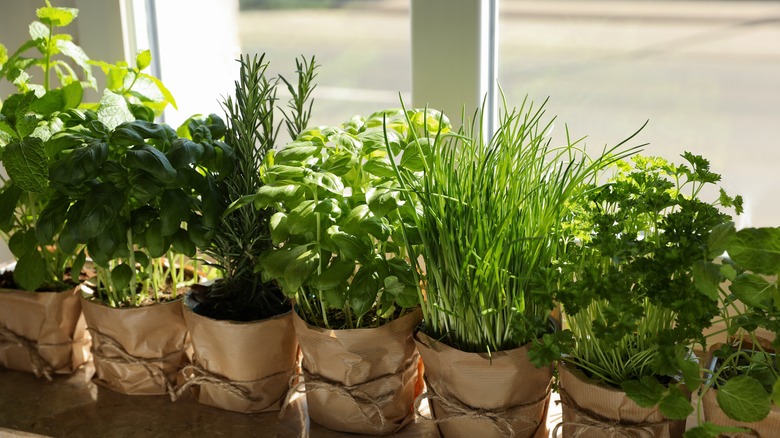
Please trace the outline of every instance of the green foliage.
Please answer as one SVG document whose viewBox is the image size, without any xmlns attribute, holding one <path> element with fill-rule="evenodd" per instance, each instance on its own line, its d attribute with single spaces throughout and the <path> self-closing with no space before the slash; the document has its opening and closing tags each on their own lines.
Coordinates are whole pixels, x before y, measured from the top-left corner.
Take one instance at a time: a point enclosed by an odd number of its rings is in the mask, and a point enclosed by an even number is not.
<svg viewBox="0 0 780 438">
<path fill-rule="evenodd" d="M 50 142 L 57 142 L 56 152 L 52 157 L 50 178 L 60 196 L 66 199 L 61 217 L 58 245 L 63 248 L 84 244 L 98 271 L 97 293 L 102 300 L 111 306 L 140 305 L 152 295 L 156 301 L 171 276 L 175 285 L 184 281 L 184 256 L 193 257 L 198 239 L 194 230 L 208 229 L 206 218 L 220 215 L 223 206 L 209 204 L 202 188 L 214 186 L 221 170 L 232 167 L 232 148 L 212 135 L 203 135 L 194 140 L 179 137 L 170 126 L 139 120 L 123 122 L 112 130 L 105 125 L 99 114 L 91 114 L 92 121 L 87 125 L 65 130 L 53 136 Z M 191 129 L 209 124 L 220 125 L 215 115 L 205 121 L 191 120 Z"/>
<path fill-rule="evenodd" d="M 700 382 L 700 369 L 689 348 L 695 343 L 706 346 L 703 331 L 719 313 L 719 269 L 710 263 L 712 249 L 709 244 L 710 234 L 731 219 L 719 207 L 734 207 L 737 213 L 741 212 L 741 197 L 731 198 L 721 190 L 719 199 L 708 203 L 700 199 L 708 188 L 720 180 L 720 176 L 710 171 L 708 162 L 702 157 L 684 153 L 685 164 L 676 165 L 658 157 L 633 156 L 632 163 L 617 162 L 610 181 L 590 187 L 571 224 L 569 246 L 563 259 L 557 297 L 563 305 L 566 322 L 575 340 L 575 346 L 561 357 L 604 383 L 623 388 L 629 397 L 641 406 L 650 407 L 657 404 L 668 418 L 685 418 L 692 410 L 690 403 L 681 393 L 680 374 L 689 388 L 695 388 Z"/>
<path fill-rule="evenodd" d="M 780 228 L 769 227 L 736 229 L 733 223 L 726 223 L 710 236 L 710 245 L 726 255 L 713 265 L 719 275 L 711 281 L 716 284 L 727 281 L 729 286 L 723 300 L 723 316 L 733 343 L 725 345 L 715 353 L 717 361 L 703 390 L 717 389 L 717 400 L 720 407 L 730 418 L 745 422 L 751 422 L 763 420 L 780 398 L 780 367 L 775 354 L 780 346 L 780 340 L 777 336 L 780 331 L 780 297 L 778 278 L 780 271 Z M 763 342 L 758 333 L 760 329 L 772 334 L 771 344 Z"/>
<path fill-rule="evenodd" d="M 207 203 L 221 207 L 220 215 L 215 218 L 202 248 L 223 275 L 223 279 L 211 286 L 199 300 L 220 309 L 220 316 L 241 320 L 265 318 L 289 310 L 289 304 L 273 285 L 265 282 L 256 271 L 257 256 L 272 249 L 273 226 L 279 223 L 272 218 L 272 209 L 256 209 L 251 205 L 253 198 L 268 191 L 258 171 L 269 151 L 273 150 L 281 127 L 274 119 L 277 109 L 283 112 L 288 133 L 294 137 L 306 127 L 311 113 L 311 94 L 317 66 L 313 58 L 296 60 L 297 86 L 284 78 L 272 78 L 266 73 L 269 65 L 264 55 L 252 57 L 241 56 L 239 80 L 235 83 L 235 93 L 223 102 L 228 124 L 218 127 L 225 135 L 225 140 L 235 153 L 235 160 L 229 168 L 222 170 L 220 179 L 214 186 L 204 187 Z M 285 83 L 292 96 L 285 111 L 277 103 L 277 88 L 280 80 Z M 203 135 L 202 128 L 189 126 L 189 134 L 195 139 Z"/>
<path fill-rule="evenodd" d="M 561 254 L 562 225 L 570 207 L 582 196 L 584 186 L 592 181 L 597 171 L 614 159 L 603 155 L 590 159 L 575 140 L 554 147 L 548 137 L 553 122 L 545 120 L 545 104 L 537 106 L 525 99 L 519 108 L 502 107 L 498 129 L 492 138 L 484 138 L 483 120 L 475 118 L 456 134 L 440 129 L 438 113 L 432 111 L 409 114 L 410 123 L 418 123 L 424 132 L 399 143 L 407 151 L 399 162 L 408 164 L 410 168 L 396 167 L 404 187 L 402 199 L 420 212 L 411 216 L 403 239 L 414 261 L 422 255 L 425 267 L 417 266 L 426 300 L 422 303 L 426 333 L 463 351 L 488 352 L 514 348 L 538 338 L 551 330 L 549 315 L 554 306 L 550 275 L 556 270 L 554 262 Z M 548 363 L 560 350 L 549 336 L 541 338 L 552 350 L 533 356 Z M 387 147 L 392 151 L 398 141 L 388 134 Z M 619 146 L 610 150 L 621 156 L 632 149 L 619 150 Z"/>
<path fill-rule="evenodd" d="M 392 109 L 375 113 L 366 119 L 356 117 L 339 127 L 321 127 L 304 131 L 291 142 L 272 154 L 267 154 L 263 175 L 265 184 L 250 201 L 259 209 L 273 208 L 277 211 L 270 222 L 272 236 L 278 247 L 259 258 L 259 266 L 265 280 L 275 279 L 288 296 L 295 297 L 300 314 L 312 324 L 332 328 L 353 328 L 379 324 L 403 313 L 419 304 L 416 279 L 405 250 L 399 243 L 414 224 L 415 208 L 402 199 L 392 165 L 394 159 L 401 160 L 412 151 L 415 139 L 426 135 L 424 111 Z M 389 151 L 385 147 L 386 136 L 394 145 Z M 449 122 L 443 119 L 442 132 L 449 130 Z M 438 114 L 428 110 L 429 117 L 438 119 Z"/>
<path fill-rule="evenodd" d="M 82 49 L 73 43 L 71 35 L 56 33 L 59 28 L 69 25 L 78 15 L 77 9 L 53 7 L 47 0 L 46 6 L 37 10 L 38 20 L 29 25 L 30 39 L 9 56 L 4 46 L 0 45 L 0 76 L 14 84 L 19 91 L 5 99 L 0 110 L 0 160 L 8 173 L 8 180 L 0 179 L 0 198 L 3 202 L 0 212 L 0 233 L 8 242 L 30 241 L 29 236 L 37 238 L 24 255 L 14 254 L 18 260 L 15 280 L 22 287 L 32 290 L 39 289 L 58 290 L 67 286 L 63 281 L 69 266 L 74 265 L 80 269 L 84 262 L 77 263 L 84 255 L 81 236 L 61 235 L 69 207 L 69 199 L 56 184 L 79 184 L 94 180 L 99 172 L 106 171 L 106 177 L 118 175 L 102 167 L 108 156 L 108 143 L 94 140 L 122 124 L 135 121 L 138 114 L 149 120 L 172 99 L 159 81 L 140 73 L 150 62 L 149 52 L 139 53 L 137 67 L 130 70 L 136 77 L 152 83 L 162 97 L 158 99 L 146 91 L 141 80 L 132 80 L 114 92 L 110 89 L 105 90 L 99 103 L 89 104 L 82 102 L 85 88 L 96 88 L 89 59 Z M 83 232 L 96 232 L 99 214 L 85 215 Z M 102 185 L 95 193 L 105 196 L 109 206 L 114 192 Z M 75 149 L 71 143 L 83 137 L 85 132 L 95 133 L 86 137 L 91 142 Z M 135 191 L 156 190 L 149 181 L 138 181 Z M 106 238 L 102 249 L 114 247 L 116 239 Z M 43 73 L 36 83 L 37 68 Z M 97 210 L 107 208 L 96 204 Z M 64 158 L 63 151 L 67 151 L 68 159 Z M 80 135 L 62 134 L 66 131 Z M 86 191 L 92 188 L 84 186 L 82 190 Z"/>
</svg>

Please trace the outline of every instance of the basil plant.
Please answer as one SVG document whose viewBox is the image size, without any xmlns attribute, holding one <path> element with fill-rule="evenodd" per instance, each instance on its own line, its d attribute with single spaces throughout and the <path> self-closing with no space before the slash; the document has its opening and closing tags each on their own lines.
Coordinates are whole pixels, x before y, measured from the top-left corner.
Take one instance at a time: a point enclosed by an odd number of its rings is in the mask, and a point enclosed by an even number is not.
<svg viewBox="0 0 780 438">
<path fill-rule="evenodd" d="M 288 296 L 295 298 L 298 314 L 309 323 L 326 328 L 350 328 L 373 327 L 400 316 L 419 305 L 416 277 L 404 246 L 404 234 L 416 234 L 413 217 L 419 213 L 413 204 L 403 201 L 393 166 L 393 160 L 403 167 L 421 172 L 423 160 L 415 141 L 424 143 L 423 126 L 426 122 L 438 123 L 438 117 L 429 110 L 427 120 L 421 110 L 404 111 L 399 109 L 378 112 L 366 118 L 356 117 L 338 127 L 321 127 L 302 132 L 296 139 L 273 154 L 268 153 L 262 173 L 265 185 L 250 199 L 258 209 L 273 208 L 278 211 L 271 217 L 270 230 L 275 249 L 260 255 L 259 266 L 265 280 L 275 279 Z M 413 131 L 417 140 L 410 141 Z"/>
</svg>

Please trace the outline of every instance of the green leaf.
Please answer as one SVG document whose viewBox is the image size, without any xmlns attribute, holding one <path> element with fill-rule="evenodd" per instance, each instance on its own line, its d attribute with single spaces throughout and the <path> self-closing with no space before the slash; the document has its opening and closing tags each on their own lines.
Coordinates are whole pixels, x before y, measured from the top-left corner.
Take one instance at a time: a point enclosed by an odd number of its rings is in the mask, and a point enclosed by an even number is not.
<svg viewBox="0 0 780 438">
<path fill-rule="evenodd" d="M 172 244 L 174 251 L 180 254 L 184 255 L 188 257 L 194 257 L 196 253 L 196 247 L 190 238 L 186 230 L 180 229 L 173 235 Z"/>
<path fill-rule="evenodd" d="M 769 283 L 764 277 L 754 274 L 747 273 L 738 275 L 730 287 L 730 291 L 742 302 L 753 307 L 764 309 L 768 309 L 772 299 L 773 294 L 777 292 L 777 287 L 773 283 Z"/>
<path fill-rule="evenodd" d="M 100 101 L 100 106 L 97 112 L 98 120 L 104 124 L 110 131 L 123 123 L 135 120 L 134 116 L 128 107 L 126 100 L 121 96 L 109 90 L 104 90 L 104 94 Z"/>
<path fill-rule="evenodd" d="M 317 228 L 317 214 L 314 213 L 315 201 L 311 200 L 307 200 L 302 202 L 288 213 L 287 224 L 289 228 L 289 232 L 293 235 L 304 234 L 302 233 L 311 232 Z"/>
<path fill-rule="evenodd" d="M 315 156 L 315 154 L 319 152 L 320 147 L 310 142 L 294 142 L 296 143 L 291 143 L 284 148 L 276 152 L 274 156 L 275 164 L 303 162 Z"/>
<path fill-rule="evenodd" d="M 139 71 L 147 68 L 151 63 L 151 59 L 152 59 L 150 50 L 146 49 L 148 50 L 139 51 L 136 56 L 136 66 Z"/>
<path fill-rule="evenodd" d="M 386 157 L 372 157 L 366 161 L 363 165 L 363 170 L 376 176 L 386 178 L 395 178 L 395 171 L 392 165 Z"/>
<path fill-rule="evenodd" d="M 359 260 L 368 255 L 371 251 L 371 245 L 362 239 L 354 235 L 341 231 L 337 225 L 333 225 L 327 229 L 327 233 L 330 238 L 338 248 L 340 253 L 345 259 L 354 261 Z"/>
<path fill-rule="evenodd" d="M 35 131 L 35 129 L 38 125 L 38 119 L 35 115 L 31 114 L 27 114 L 17 118 L 16 124 L 16 128 L 19 138 L 23 138 L 27 137 Z"/>
<path fill-rule="evenodd" d="M 356 316 L 359 318 L 366 314 L 375 304 L 379 291 L 383 284 L 376 272 L 368 266 L 362 266 L 355 275 L 348 289 L 348 295 L 350 304 Z"/>
<path fill-rule="evenodd" d="M 170 236 L 180 230 L 181 223 L 187 221 L 190 215 L 190 206 L 188 196 L 179 188 L 174 190 L 167 190 L 162 193 L 160 204 L 161 205 L 160 214 L 161 234 L 164 236 Z"/>
<path fill-rule="evenodd" d="M 274 245 L 278 245 L 285 241 L 290 236 L 289 230 L 287 226 L 287 215 L 282 212 L 278 212 L 273 214 L 269 222 L 271 238 Z"/>
<path fill-rule="evenodd" d="M 689 396 L 687 396 L 676 386 L 670 386 L 668 392 L 661 400 L 659 404 L 659 409 L 668 419 L 684 420 L 695 410 L 691 404 Z"/>
<path fill-rule="evenodd" d="M 122 263 L 114 267 L 111 271 L 111 281 L 114 289 L 120 291 L 125 289 L 128 287 L 133 276 L 135 274 L 133 269 L 129 265 Z"/>
<path fill-rule="evenodd" d="M 284 271 L 284 283 L 289 291 L 297 291 L 309 278 L 316 270 L 320 259 L 319 252 L 308 249 L 292 257 Z"/>
<path fill-rule="evenodd" d="M 138 75 L 143 78 L 146 78 L 152 81 L 156 86 L 160 92 L 163 96 L 166 102 L 170 103 L 173 108 L 178 110 L 177 104 L 172 94 L 159 79 L 153 76 L 144 74 Z"/>
<path fill-rule="evenodd" d="M 55 112 L 64 110 L 65 106 L 63 90 L 59 89 L 54 89 L 47 92 L 42 96 L 31 103 L 29 110 L 34 112 L 43 116 L 48 116 Z"/>
<path fill-rule="evenodd" d="M 38 216 L 35 226 L 35 234 L 39 243 L 45 245 L 52 243 L 54 237 L 62 227 L 65 221 L 67 210 L 70 204 L 70 200 L 64 196 L 58 196 L 51 199 Z"/>
<path fill-rule="evenodd" d="M 724 385 L 719 387 L 717 395 L 717 400 L 720 407 L 728 417 L 737 421 L 746 422 L 753 422 L 762 420 L 769 414 L 771 407 L 771 398 L 759 381 L 749 376 L 743 375 L 729 379 Z"/>
<path fill-rule="evenodd" d="M 3 157 L 3 164 L 9 176 L 14 182 L 16 186 L 23 190 L 36 193 L 44 192 L 48 186 L 48 161 L 43 143 L 40 139 L 33 137 L 24 139 L 20 142 L 15 142 L 6 146 Z"/>
<path fill-rule="evenodd" d="M 347 298 L 347 291 L 346 287 L 339 287 L 335 288 L 322 290 L 322 295 L 325 302 L 330 306 L 334 308 L 339 309 L 343 308 L 346 302 Z"/>
<path fill-rule="evenodd" d="M 170 163 L 164 154 L 156 148 L 146 145 L 139 145 L 127 151 L 126 158 L 128 167 L 143 170 L 149 173 L 161 181 L 167 184 L 173 183 L 176 179 L 177 172 Z"/>
<path fill-rule="evenodd" d="M 366 201 L 373 214 L 380 217 L 383 217 L 403 204 L 400 197 L 400 192 L 393 189 L 389 184 L 385 184 L 379 187 L 370 187 L 366 193 Z"/>
<path fill-rule="evenodd" d="M 45 279 L 46 273 L 45 261 L 42 256 L 38 251 L 33 251 L 18 259 L 17 263 L 14 269 L 13 276 L 15 282 L 24 290 L 31 291 L 35 291 L 41 286 Z"/>
<path fill-rule="evenodd" d="M 38 21 L 33 21 L 28 27 L 29 34 L 32 40 L 36 42 L 48 39 L 49 31 L 48 27 L 44 24 Z M 48 48 L 42 43 L 38 46 L 43 49 L 42 52 L 46 52 Z"/>
<path fill-rule="evenodd" d="M 153 258 L 158 258 L 163 256 L 167 251 L 170 245 L 170 244 L 166 242 L 160 231 L 160 220 L 154 219 L 148 226 L 144 234 L 144 240 L 146 244 L 146 248 L 149 254 Z"/>
<path fill-rule="evenodd" d="M 81 250 L 74 259 L 71 268 L 71 274 L 73 281 L 79 282 L 78 281 L 79 276 L 86 262 L 86 251 Z"/>
<path fill-rule="evenodd" d="M 62 54 L 70 58 L 83 70 L 87 81 L 94 89 L 96 86 L 96 81 L 92 74 L 88 56 L 87 55 L 82 48 L 73 43 L 72 41 L 63 39 L 56 39 L 56 46 Z"/>
<path fill-rule="evenodd" d="M 53 7 L 44 7 L 37 9 L 36 13 L 38 18 L 44 23 L 56 27 L 63 27 L 68 25 L 78 16 L 78 9 L 73 8 Z"/>
<path fill-rule="evenodd" d="M 719 266 L 704 260 L 696 260 L 692 267 L 692 272 L 696 289 L 711 300 L 713 301 L 717 301 L 719 296 L 719 285 L 721 281 Z"/>
<path fill-rule="evenodd" d="M 53 162 L 49 171 L 49 176 L 52 182 L 59 184 L 79 184 L 96 177 L 99 173 L 108 156 L 108 144 L 100 142 L 94 142 L 85 147 L 77 149 L 61 159 Z"/>
<path fill-rule="evenodd" d="M 35 237 L 35 229 L 28 229 L 26 230 L 19 230 L 12 235 L 8 241 L 8 247 L 12 254 L 18 259 L 36 251 L 39 243 Z"/>
<path fill-rule="evenodd" d="M 11 182 L 0 188 L 0 230 L 7 232 L 11 230 L 14 224 L 14 214 L 19 200 L 23 192 Z"/>
<path fill-rule="evenodd" d="M 6 117 L 2 115 L 0 115 L 0 131 L 1 131 L 9 136 L 10 138 L 15 139 L 19 139 L 18 135 L 11 125 L 6 122 Z"/>
<path fill-rule="evenodd" d="M 300 197 L 301 187 L 295 184 L 271 184 L 269 185 L 265 185 L 260 188 L 254 198 L 254 202 L 255 208 L 260 209 L 267 208 L 277 203 L 287 203 Z"/>
<path fill-rule="evenodd" d="M 727 249 L 729 257 L 742 267 L 751 271 L 757 274 L 774 275 L 780 273 L 780 228 L 746 228 L 737 232 L 735 237 L 730 240 Z"/>
<path fill-rule="evenodd" d="M 63 98 L 63 102 L 64 104 L 63 109 L 65 110 L 73 108 L 77 108 L 81 103 L 83 98 L 83 87 L 79 81 L 75 81 L 71 83 L 66 85 L 62 88 Z"/>
<path fill-rule="evenodd" d="M 627 396 L 641 407 L 647 408 L 651 408 L 655 406 L 660 402 L 664 395 L 666 388 L 652 376 L 643 376 L 638 380 L 631 380 L 621 383 L 621 388 L 625 391 Z"/>
<path fill-rule="evenodd" d="M 330 290 L 334 290 L 340 288 L 346 289 L 349 280 L 355 271 L 356 266 L 354 262 L 346 260 L 336 259 L 330 263 L 328 267 L 324 268 L 321 274 L 317 275 L 312 279 L 311 284 L 316 289 L 321 291 Z"/>
<path fill-rule="evenodd" d="M 687 430 L 682 437 L 687 438 L 717 438 L 725 434 L 736 434 L 741 433 L 750 434 L 751 430 L 745 428 L 721 426 L 709 422 L 699 423 L 697 427 Z"/>
<path fill-rule="evenodd" d="M 701 383 L 701 369 L 697 361 L 691 360 L 685 360 L 683 359 L 678 362 L 683 376 L 683 380 L 686 386 L 690 388 L 698 388 Z"/>
</svg>

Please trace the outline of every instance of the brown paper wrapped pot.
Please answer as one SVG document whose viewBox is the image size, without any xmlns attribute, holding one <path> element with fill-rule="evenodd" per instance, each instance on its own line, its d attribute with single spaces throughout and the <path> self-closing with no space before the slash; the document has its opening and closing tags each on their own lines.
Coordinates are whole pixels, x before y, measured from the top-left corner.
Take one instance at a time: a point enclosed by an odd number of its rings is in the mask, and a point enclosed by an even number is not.
<svg viewBox="0 0 780 438">
<path fill-rule="evenodd" d="M 414 329 L 422 319 L 420 309 L 377 328 L 330 330 L 309 325 L 295 313 L 293 319 L 302 354 L 302 368 L 309 416 L 311 420 L 332 430 L 372 435 L 381 435 L 395 433 L 414 419 L 413 402 L 420 389 L 419 359 L 412 336 Z"/>
<path fill-rule="evenodd" d="M 245 413 L 278 411 L 289 387 L 289 380 L 295 369 L 298 347 L 293 325 L 292 311 L 265 320 L 250 322 L 221 321 L 197 314 L 192 309 L 190 300 L 185 300 L 184 317 L 192 338 L 194 353 L 192 366 L 184 367 L 185 386 L 194 384 L 197 399 L 200 403 L 227 410 Z"/>
<path fill-rule="evenodd" d="M 88 328 L 92 337 L 92 350 L 95 367 L 95 381 L 100 385 L 120 393 L 134 395 L 153 395 L 172 394 L 175 386 L 177 373 L 187 361 L 186 351 L 189 346 L 189 337 L 183 317 L 181 299 L 147 306 L 124 308 L 112 308 L 82 296 L 82 305 Z"/>
<path fill-rule="evenodd" d="M 490 358 L 486 353 L 474 353 L 464 352 L 437 341 L 422 333 L 417 333 L 415 339 L 425 366 L 425 379 L 428 389 L 426 397 L 430 402 L 432 414 L 443 437 L 535 437 L 547 437 L 549 433 L 546 422 L 552 376 L 552 367 L 536 368 L 529 360 L 527 354 L 529 346 L 506 351 L 493 352 Z"/>
<path fill-rule="evenodd" d="M 642 408 L 626 396 L 625 392 L 595 382 L 588 378 L 579 370 L 569 365 L 559 364 L 560 392 L 562 402 L 563 436 L 575 436 L 579 438 L 615 438 L 629 436 L 650 436 L 660 438 L 681 437 L 685 431 L 686 420 L 671 421 L 665 418 L 658 408 Z"/>
<path fill-rule="evenodd" d="M 81 303 L 76 288 L 60 292 L 34 292 L 6 289 L 0 289 L 0 366 L 18 371 L 33 372 L 37 375 L 70 374 L 89 359 L 89 338 L 86 334 L 86 327 L 81 309 Z"/>
</svg>

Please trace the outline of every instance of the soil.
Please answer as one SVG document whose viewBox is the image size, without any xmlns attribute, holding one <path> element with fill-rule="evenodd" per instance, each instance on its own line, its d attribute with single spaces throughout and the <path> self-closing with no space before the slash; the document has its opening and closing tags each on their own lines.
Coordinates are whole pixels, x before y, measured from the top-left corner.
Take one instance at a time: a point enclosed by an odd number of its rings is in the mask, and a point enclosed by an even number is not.
<svg viewBox="0 0 780 438">
<path fill-rule="evenodd" d="M 330 327 L 335 330 L 346 329 L 355 328 L 348 326 L 346 317 L 341 309 L 334 309 L 332 308 L 327 311 L 327 319 Z M 388 322 L 388 319 L 382 318 L 376 313 L 375 309 L 371 309 L 368 313 L 363 316 L 360 328 L 376 328 L 381 326 Z M 390 320 L 398 319 L 401 315 L 409 312 L 409 309 L 403 309 L 397 308 Z M 316 321 L 306 321 L 310 324 L 320 327 L 324 327 L 324 321 L 320 320 Z"/>
<path fill-rule="evenodd" d="M 36 290 L 36 292 L 58 292 L 71 289 L 73 288 L 82 282 L 87 280 L 90 276 L 86 271 L 82 270 L 79 276 L 78 283 L 73 281 L 69 268 L 64 274 L 63 283 L 56 286 L 48 284 L 45 284 Z M 0 288 L 7 289 L 20 289 L 20 288 L 13 279 L 13 271 L 8 270 L 0 273 Z"/>
<path fill-rule="evenodd" d="M 192 309 L 197 314 L 218 320 L 225 320 L 247 322 L 262 320 L 287 312 L 291 309 L 290 303 L 278 286 L 271 284 L 264 285 L 265 287 L 252 296 L 241 292 L 249 289 L 245 287 L 235 286 L 227 288 L 219 281 L 210 286 L 196 285 L 191 286 L 192 298 L 199 304 Z"/>
</svg>

